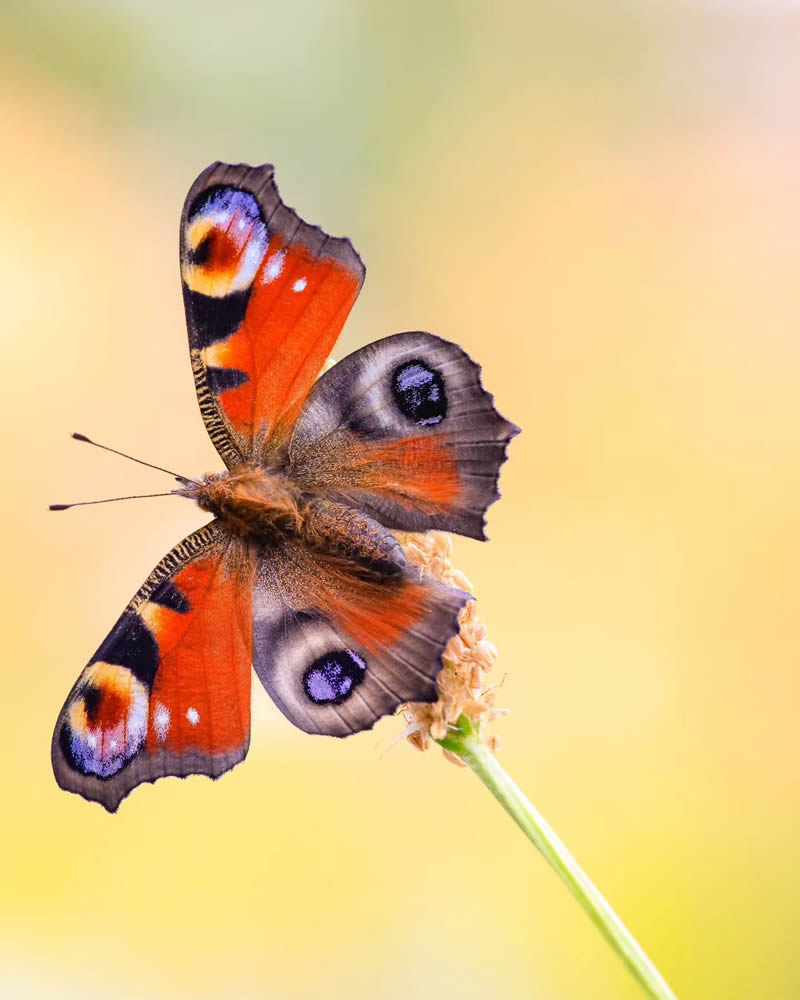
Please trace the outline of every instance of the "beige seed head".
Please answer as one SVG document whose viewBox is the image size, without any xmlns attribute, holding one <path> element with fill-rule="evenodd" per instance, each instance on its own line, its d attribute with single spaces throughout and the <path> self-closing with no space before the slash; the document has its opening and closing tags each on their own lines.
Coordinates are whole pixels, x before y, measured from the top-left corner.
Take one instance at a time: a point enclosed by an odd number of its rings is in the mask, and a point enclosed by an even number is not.
<svg viewBox="0 0 800 1000">
<path fill-rule="evenodd" d="M 450 640 L 444 652 L 443 667 L 438 677 L 439 699 L 433 703 L 407 703 L 399 707 L 409 725 L 405 734 L 409 743 L 421 751 L 430 748 L 434 741 L 443 738 L 462 713 L 477 727 L 481 738 L 492 751 L 500 750 L 500 738 L 487 732 L 487 724 L 505 712 L 495 707 L 495 691 L 487 682 L 487 675 L 497 659 L 497 650 L 487 638 L 487 628 L 477 615 L 476 600 L 467 603 L 459 614 L 460 632 Z M 423 534 L 396 534 L 409 562 L 419 567 L 421 576 L 429 576 L 471 593 L 473 587 L 466 576 L 452 565 L 453 542 L 450 536 L 442 532 L 430 532 Z M 445 757 L 453 763 L 461 763 L 454 755 L 443 750 Z"/>
</svg>

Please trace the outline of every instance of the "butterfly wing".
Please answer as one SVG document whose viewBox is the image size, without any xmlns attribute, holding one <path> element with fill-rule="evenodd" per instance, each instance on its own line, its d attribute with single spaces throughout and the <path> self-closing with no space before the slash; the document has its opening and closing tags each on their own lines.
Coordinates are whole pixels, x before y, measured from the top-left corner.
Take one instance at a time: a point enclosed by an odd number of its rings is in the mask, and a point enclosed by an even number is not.
<svg viewBox="0 0 800 1000">
<path fill-rule="evenodd" d="M 323 489 L 331 497 L 353 505 L 389 528 L 413 531 L 436 529 L 452 531 L 475 538 L 485 538 L 485 511 L 498 496 L 497 480 L 509 440 L 520 430 L 495 411 L 492 396 L 481 387 L 480 368 L 459 346 L 428 333 L 408 332 L 381 339 L 351 354 L 325 373 L 310 391 L 293 433 L 289 450 L 290 474 L 300 484 Z"/>
<path fill-rule="evenodd" d="M 348 240 L 328 237 L 322 230 L 306 223 L 280 199 L 271 164 L 255 167 L 214 163 L 193 184 L 185 200 L 180 227 L 180 259 L 192 365 L 201 412 L 213 442 L 229 468 L 260 457 L 267 449 L 279 446 L 326 359 L 363 283 L 365 268 Z"/>
<path fill-rule="evenodd" d="M 251 581 L 236 542 L 224 535 L 216 521 L 185 538 L 159 564 L 144 583 L 76 682 L 59 716 L 52 741 L 52 764 L 59 785 L 115 811 L 121 801 L 136 785 L 170 775 L 185 776 L 196 773 L 217 777 L 241 761 L 248 751 L 250 724 L 250 691 Z"/>
<path fill-rule="evenodd" d="M 458 631 L 458 614 L 470 595 L 432 580 L 421 581 L 403 562 L 402 553 L 393 558 L 391 571 L 372 560 L 367 564 L 325 555 L 289 543 L 271 551 L 261 562 L 256 576 L 253 605 L 253 661 L 257 674 L 279 708 L 296 726 L 309 733 L 344 736 L 372 727 L 377 720 L 407 701 L 434 701 L 437 697 L 436 681 L 446 644 Z M 374 538 L 383 529 L 371 522 L 367 525 Z M 374 551 L 385 548 L 379 538 Z"/>
</svg>

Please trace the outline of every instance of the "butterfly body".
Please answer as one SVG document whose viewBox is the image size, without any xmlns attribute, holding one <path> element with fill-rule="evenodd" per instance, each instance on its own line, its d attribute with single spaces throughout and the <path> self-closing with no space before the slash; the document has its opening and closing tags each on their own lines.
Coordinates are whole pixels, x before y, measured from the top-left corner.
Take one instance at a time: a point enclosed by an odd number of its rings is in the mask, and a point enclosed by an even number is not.
<svg viewBox="0 0 800 1000">
<path fill-rule="evenodd" d="M 330 237 L 285 206 L 278 193 L 271 166 L 215 164 L 202 173 L 189 191 L 181 219 L 180 261 L 192 367 L 201 414 L 227 470 L 183 483 L 178 491 L 214 518 L 174 547 L 152 572 L 73 686 L 56 724 L 51 748 L 57 783 L 112 810 L 140 782 L 198 773 L 217 777 L 243 759 L 249 746 L 250 665 L 284 715 L 306 732 L 342 737 L 369 727 L 404 701 L 435 701 L 444 648 L 458 630 L 458 617 L 470 595 L 421 576 L 407 563 L 393 531 L 447 530 L 483 539 L 486 509 L 497 497 L 497 475 L 516 427 L 501 417 L 480 382 L 480 369 L 458 345 L 424 332 L 409 332 L 383 338 L 355 352 L 318 377 L 364 279 L 364 266 L 348 240 Z"/>
</svg>

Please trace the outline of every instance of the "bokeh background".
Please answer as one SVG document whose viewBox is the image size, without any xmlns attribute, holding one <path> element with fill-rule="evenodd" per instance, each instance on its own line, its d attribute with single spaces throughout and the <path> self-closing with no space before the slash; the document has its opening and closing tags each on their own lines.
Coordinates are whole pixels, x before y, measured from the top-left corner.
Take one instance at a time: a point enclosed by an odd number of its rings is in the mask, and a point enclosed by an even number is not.
<svg viewBox="0 0 800 1000">
<path fill-rule="evenodd" d="M 57 789 L 48 763 L 52 723 L 74 678 L 154 563 L 203 516 L 186 502 L 164 498 L 49 515 L 47 503 L 169 488 L 163 476 L 70 442 L 73 429 L 191 475 L 220 467 L 198 414 L 187 357 L 176 254 L 178 214 L 190 181 L 212 159 L 276 163 L 283 197 L 332 233 L 350 235 L 368 265 L 368 280 L 336 351 L 339 356 L 386 333 L 423 327 L 458 341 L 479 360 L 501 411 L 523 427 L 502 475 L 503 499 L 490 511 L 490 544 L 457 541 L 457 561 L 471 579 L 500 657 L 503 761 L 570 846 L 683 998 L 795 998 L 799 992 L 798 749 L 800 398 L 800 9 L 790 0 L 447 2 L 202 3 L 198 0 L 2 0 L 0 4 L 0 328 L 4 363 L 1 762 L 0 992 L 6 997 L 155 998 L 525 998 L 634 1000 L 639 991 L 564 888 L 470 773 L 402 744 L 383 752 L 403 726 L 396 718 L 346 742 L 307 737 L 285 721 L 256 682 L 250 758 L 220 782 L 167 780 L 138 790 L 115 816 Z"/>
</svg>

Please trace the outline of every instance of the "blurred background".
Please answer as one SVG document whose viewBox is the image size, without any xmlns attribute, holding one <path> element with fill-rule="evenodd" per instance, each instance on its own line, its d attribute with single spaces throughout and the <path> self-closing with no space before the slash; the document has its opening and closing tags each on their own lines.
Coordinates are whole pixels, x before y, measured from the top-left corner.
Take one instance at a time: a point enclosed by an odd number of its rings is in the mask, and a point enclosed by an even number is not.
<svg viewBox="0 0 800 1000">
<path fill-rule="evenodd" d="M 798 994 L 798 749 L 800 399 L 800 10 L 793 0 L 545 0 L 490 3 L 248 2 L 4 0 L 0 4 L 0 317 L 4 360 L 3 632 L 0 990 L 6 997 L 155 998 L 402 998 L 635 1000 L 639 991 L 563 886 L 471 774 L 402 744 L 383 752 L 404 726 L 398 718 L 345 742 L 310 737 L 291 727 L 256 682 L 249 760 L 221 780 L 164 781 L 138 789 L 116 816 L 57 789 L 48 761 L 52 724 L 74 679 L 152 566 L 204 516 L 186 502 L 164 498 L 49 515 L 46 504 L 168 488 L 162 475 L 70 442 L 74 430 L 189 475 L 221 467 L 199 419 L 187 354 L 177 261 L 178 217 L 188 185 L 210 160 L 274 161 L 283 198 L 330 233 L 350 235 L 368 266 L 368 279 L 335 355 L 397 330 L 424 328 L 460 342 L 481 364 L 500 411 L 523 427 L 502 474 L 503 499 L 489 512 L 490 544 L 457 541 L 456 560 L 470 578 L 499 654 L 502 760 L 619 911 L 681 998 L 795 998 Z"/>
</svg>

